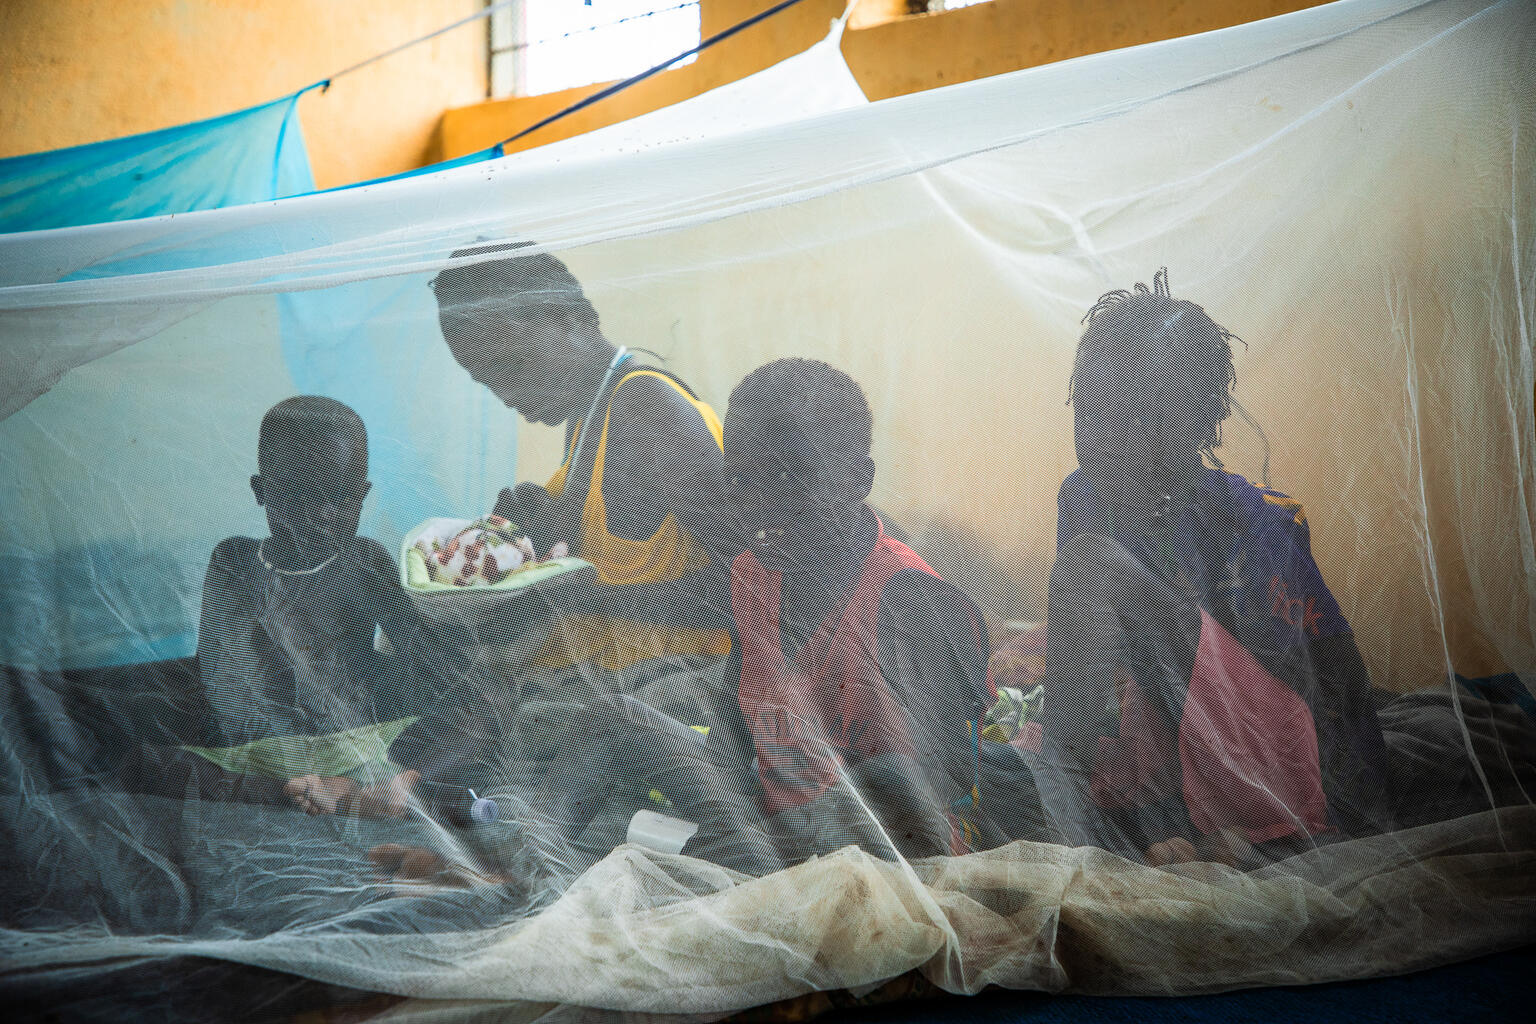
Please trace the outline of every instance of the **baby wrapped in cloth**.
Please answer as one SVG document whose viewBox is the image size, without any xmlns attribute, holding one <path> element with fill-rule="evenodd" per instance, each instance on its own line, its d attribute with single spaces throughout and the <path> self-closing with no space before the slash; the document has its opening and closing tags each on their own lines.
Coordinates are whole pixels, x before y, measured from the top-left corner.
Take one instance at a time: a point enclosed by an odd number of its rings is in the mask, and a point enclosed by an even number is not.
<svg viewBox="0 0 1536 1024">
<path fill-rule="evenodd" d="M 430 519 L 416 534 L 406 552 L 408 586 L 420 588 L 429 583 L 462 587 L 497 585 L 514 574 L 543 565 L 528 536 L 518 536 L 516 527 L 503 517 L 493 515 L 468 523 L 450 519 Z M 563 559 L 568 553 L 566 544 L 560 541 L 551 549 L 548 561 Z"/>
</svg>

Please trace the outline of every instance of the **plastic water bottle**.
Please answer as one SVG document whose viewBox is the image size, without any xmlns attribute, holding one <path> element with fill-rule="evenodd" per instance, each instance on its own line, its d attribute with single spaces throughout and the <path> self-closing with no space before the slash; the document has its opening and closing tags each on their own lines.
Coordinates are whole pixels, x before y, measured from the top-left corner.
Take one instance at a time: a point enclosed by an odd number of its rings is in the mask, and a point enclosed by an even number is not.
<svg viewBox="0 0 1536 1024">
<path fill-rule="evenodd" d="M 499 806 L 494 799 L 478 796 L 472 788 L 467 791 L 471 800 L 470 811 L 470 819 L 476 824 L 488 824 L 499 820 Z"/>
</svg>

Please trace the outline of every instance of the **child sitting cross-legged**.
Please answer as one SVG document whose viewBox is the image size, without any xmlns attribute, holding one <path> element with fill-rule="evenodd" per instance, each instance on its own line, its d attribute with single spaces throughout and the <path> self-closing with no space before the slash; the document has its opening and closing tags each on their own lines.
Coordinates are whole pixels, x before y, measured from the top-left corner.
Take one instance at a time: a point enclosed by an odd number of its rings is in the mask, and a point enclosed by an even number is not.
<svg viewBox="0 0 1536 1024">
<path fill-rule="evenodd" d="M 196 658 L 208 710 L 208 747 L 138 748 L 124 767 L 125 783 L 142 792 L 294 805 L 310 813 L 401 814 L 420 773 L 398 768 L 388 756 L 392 747 L 425 749 L 412 707 L 412 665 L 404 653 L 427 650 L 415 612 L 400 587 L 396 563 L 378 542 L 356 536 L 363 503 L 369 491 L 367 433 L 354 410 L 330 398 L 306 395 L 285 399 L 268 410 L 261 423 L 252 493 L 267 515 L 269 537 L 230 537 L 215 547 L 205 579 Z"/>
<path fill-rule="evenodd" d="M 1192 302 L 1171 299 L 1164 270 L 1148 288 L 1107 293 L 1089 310 L 1070 386 L 1079 469 L 1064 481 L 1058 498 L 1058 554 L 1051 574 L 1045 646 L 1044 743 L 1036 773 L 1041 796 L 1054 825 L 1075 843 L 1102 846 L 1160 864 L 1202 859 L 1235 863 L 1261 863 L 1334 837 L 1364 834 L 1383 827 L 1384 744 L 1368 694 L 1369 681 L 1349 627 L 1312 558 L 1307 518 L 1297 500 L 1223 470 L 1215 456 L 1235 379 L 1229 335 Z"/>
<path fill-rule="evenodd" d="M 982 616 L 970 599 L 935 574 L 911 549 L 889 537 L 866 502 L 874 479 L 870 409 L 858 384 L 842 371 L 809 359 L 780 359 L 750 373 L 733 392 L 724 424 L 725 501 L 745 549 L 733 560 L 728 589 L 711 593 L 702 577 L 645 593 L 653 611 L 699 627 L 731 625 L 732 654 L 707 739 L 629 697 L 610 698 L 582 727 L 550 773 L 546 791 L 529 804 L 544 819 L 521 835 L 549 826 L 563 844 L 533 859 L 569 871 L 607 853 L 623 835 L 589 836 L 588 825 L 617 795 L 644 809 L 651 789 L 671 803 L 669 813 L 701 826 L 681 852 L 756 875 L 853 844 L 881 857 L 942 855 L 964 849 L 977 784 L 976 727 L 993 699 L 985 678 L 990 645 Z M 376 860 L 399 873 L 417 873 L 434 855 L 392 847 L 376 851 Z M 583 832 L 588 834 L 581 858 L 571 854 Z"/>
</svg>

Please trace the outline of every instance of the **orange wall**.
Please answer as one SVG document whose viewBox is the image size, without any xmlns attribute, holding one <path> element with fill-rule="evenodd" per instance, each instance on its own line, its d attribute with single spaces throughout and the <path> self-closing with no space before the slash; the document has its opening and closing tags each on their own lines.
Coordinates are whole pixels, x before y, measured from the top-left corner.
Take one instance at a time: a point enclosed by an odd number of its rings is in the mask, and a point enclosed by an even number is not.
<svg viewBox="0 0 1536 1024">
<path fill-rule="evenodd" d="M 862 0 L 852 16 L 841 47 L 853 73 L 870 99 L 880 99 L 1116 48 L 1234 25 L 1316 5 L 1320 0 L 1116 0 L 998 0 L 938 15 L 893 16 L 904 0 Z M 531 148 L 612 124 L 680 101 L 763 69 L 806 48 L 825 36 L 830 20 L 843 13 L 846 0 L 806 0 L 798 5 L 701 54 L 695 64 L 668 71 L 537 132 L 509 149 Z M 602 88 L 592 85 L 545 95 L 490 101 L 448 111 L 442 120 L 442 157 L 454 157 L 489 146 Z M 702 0 L 702 31 L 706 37 L 770 6 L 769 0 Z"/>
<path fill-rule="evenodd" d="M 109 139 L 218 115 L 269 100 L 483 7 L 481 0 L 136 0 L 2 0 L 0 9 L 0 157 Z M 939 15 L 895 16 L 905 0 L 860 0 L 842 44 L 851 69 L 870 98 L 877 99 L 1117 47 L 1230 25 L 1312 5 L 1306 0 L 999 0 Z M 299 106 L 318 186 L 328 187 L 401 171 L 489 146 L 601 88 L 599 84 L 538 96 L 486 101 L 486 26 L 483 22 L 456 30 L 338 81 L 326 95 L 308 94 Z M 768 67 L 820 40 L 846 0 L 805 0 L 800 4 L 703 53 L 695 63 L 660 75 L 530 136 L 513 149 L 545 144 L 667 106 Z M 767 7 L 770 0 L 701 0 L 702 34 L 720 31 Z"/>
<path fill-rule="evenodd" d="M 940 14 L 916 15 L 848 31 L 842 44 L 846 60 L 869 98 L 875 100 L 1086 55 L 1236 25 L 1318 5 L 1322 0 L 997 0 Z"/>
<path fill-rule="evenodd" d="M 0 0 L 0 157 L 94 142 L 215 116 L 280 97 L 337 70 L 460 18 L 483 6 L 482 0 L 145 0 Z M 301 100 L 300 113 L 318 186 L 327 187 L 411 169 L 430 159 L 442 110 L 484 98 L 486 87 L 486 28 L 484 22 L 459 29 L 341 79 L 324 96 L 314 91 Z"/>
</svg>

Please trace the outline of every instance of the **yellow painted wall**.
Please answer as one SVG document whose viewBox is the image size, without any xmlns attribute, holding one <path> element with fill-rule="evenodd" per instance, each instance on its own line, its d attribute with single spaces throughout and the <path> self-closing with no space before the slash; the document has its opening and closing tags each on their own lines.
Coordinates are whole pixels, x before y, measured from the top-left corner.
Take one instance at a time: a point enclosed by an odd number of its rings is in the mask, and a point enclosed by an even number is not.
<svg viewBox="0 0 1536 1024">
<path fill-rule="evenodd" d="M 0 158 L 113 138 L 218 115 L 268 100 L 479 9 L 484 0 L 141 0 L 128 4 L 92 0 L 5 0 L 0 7 Z M 901 0 L 860 0 L 844 40 L 844 53 L 866 94 L 875 99 L 1165 37 L 1210 29 L 1313 5 L 1305 0 L 1172 0 L 1151 6 L 1140 0 L 999 0 L 944 14 L 895 17 Z M 601 88 L 599 84 L 538 96 L 486 101 L 486 26 L 479 22 L 413 48 L 338 81 L 327 94 L 310 93 L 299 106 L 318 186 L 328 187 L 401 171 L 489 146 Z M 803 50 L 822 37 L 847 0 L 808 0 L 707 51 L 693 64 L 669 71 L 538 132 L 513 149 L 545 144 L 667 106 L 758 71 Z M 707 37 L 767 7 L 769 0 L 701 0 L 701 30 Z"/>
<path fill-rule="evenodd" d="M 855 77 L 870 99 L 880 99 L 1116 48 L 1225 27 L 1317 5 L 1319 0 L 1120 0 L 998 0 L 940 14 L 895 17 L 904 0 L 862 0 L 852 15 L 841 47 Z M 531 148 L 602 127 L 669 105 L 760 70 L 807 48 L 826 34 L 828 23 L 843 12 L 846 0 L 808 0 L 704 52 L 694 64 L 666 72 L 531 135 L 509 149 Z M 604 87 L 591 85 L 545 95 L 494 100 L 446 112 L 443 120 L 442 157 L 460 156 L 498 142 Z M 702 32 L 706 38 L 771 5 L 769 0 L 701 0 Z"/>
<path fill-rule="evenodd" d="M 1086 55 L 1240 24 L 1318 5 L 1318 0 L 1052 0 L 996 0 L 953 11 L 907 17 L 857 28 L 845 34 L 844 55 L 870 100 L 880 99 Z"/>
<path fill-rule="evenodd" d="M 11 0 L 0 2 L 0 158 L 99 141 L 220 115 L 280 97 L 326 75 L 482 8 L 482 0 Z M 318 186 L 328 187 L 411 169 L 430 159 L 442 110 L 485 97 L 488 30 L 482 21 L 424 43 L 338 81 L 327 94 L 311 93 L 300 102 L 300 114 Z"/>
</svg>

